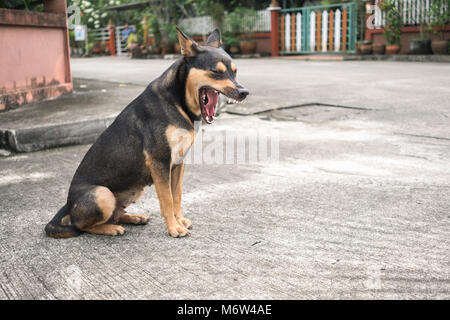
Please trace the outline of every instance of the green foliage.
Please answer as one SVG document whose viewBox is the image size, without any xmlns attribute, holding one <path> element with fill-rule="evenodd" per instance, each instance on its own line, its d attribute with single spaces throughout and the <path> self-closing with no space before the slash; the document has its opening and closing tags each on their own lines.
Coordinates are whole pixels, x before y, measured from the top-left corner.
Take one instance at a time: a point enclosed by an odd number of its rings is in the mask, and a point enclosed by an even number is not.
<svg viewBox="0 0 450 320">
<path fill-rule="evenodd" d="M 199 15 L 212 15 L 209 10 L 216 10 L 211 8 L 211 6 L 220 5 L 226 11 L 230 12 L 238 7 L 243 7 L 252 8 L 258 10 L 266 9 L 270 5 L 270 0 L 260 1 L 262 0 L 193 0 L 192 3 L 196 8 Z M 294 6 L 299 6 L 305 0 L 293 0 Z M 282 0 L 279 0 L 280 4 Z"/>
<path fill-rule="evenodd" d="M 214 0 L 197 0 L 195 2 L 199 15 L 210 15 L 212 18 L 214 23 L 218 28 L 222 29 L 223 27 L 224 20 L 225 14 L 225 8 L 224 4 Z"/>
<path fill-rule="evenodd" d="M 320 2 L 320 5 L 327 5 L 336 4 L 344 2 L 345 1 L 339 0 L 324 0 Z"/>
<path fill-rule="evenodd" d="M 155 40 L 155 44 L 156 46 L 160 46 L 162 37 L 159 25 L 157 18 L 153 15 L 152 14 L 149 18 L 149 26 L 151 33 L 152 33 Z"/>
<path fill-rule="evenodd" d="M 165 32 L 167 41 L 170 43 L 175 43 L 178 39 L 178 37 L 175 25 L 171 24 L 162 25 Z"/>
<path fill-rule="evenodd" d="M 240 33 L 246 33 L 250 32 L 253 25 L 252 20 L 257 17 L 257 12 L 253 9 L 242 7 L 238 7 L 226 16 L 226 21 L 230 28 L 232 35 L 236 35 Z"/>
<path fill-rule="evenodd" d="M 436 33 L 440 35 L 441 40 L 444 40 L 444 31 L 446 26 L 450 21 L 450 0 L 432 0 L 428 13 L 430 19 L 429 26 L 430 31 L 436 34 Z"/>
<path fill-rule="evenodd" d="M 93 42 L 89 42 L 87 48 L 87 53 L 85 54 L 89 55 L 92 54 L 93 48 L 94 48 L 94 44 Z"/>
<path fill-rule="evenodd" d="M 397 9 L 393 0 L 387 0 L 380 3 L 380 9 L 386 12 L 386 24 L 384 32 L 385 37 L 388 45 L 399 45 L 402 31 L 403 24 L 402 19 L 400 13 L 402 8 Z"/>
<path fill-rule="evenodd" d="M 73 30 L 69 30 L 69 42 L 71 46 L 75 43 L 75 32 Z"/>
<path fill-rule="evenodd" d="M 253 25 L 252 22 L 252 18 L 256 18 L 257 14 L 255 10 L 243 7 L 238 7 L 226 16 L 226 22 L 229 28 L 229 31 L 224 32 L 223 37 L 224 43 L 231 46 L 238 46 L 242 39 L 237 35 L 250 32 Z"/>
<path fill-rule="evenodd" d="M 15 9 L 31 11 L 43 11 L 43 5 L 42 0 L 0 0 L 0 8 Z"/>
<path fill-rule="evenodd" d="M 223 42 L 228 45 L 231 46 L 239 46 L 240 43 L 242 39 L 236 36 L 230 35 L 229 33 L 225 33 L 223 36 Z"/>
<path fill-rule="evenodd" d="M 122 0 L 99 0 L 95 1 L 83 0 L 68 0 L 67 4 L 68 6 L 75 5 L 79 6 L 82 14 L 81 17 L 81 24 L 88 26 L 88 29 L 94 29 L 102 27 L 107 25 L 107 23 L 110 18 L 110 13 L 104 10 L 105 7 L 122 3 Z"/>
</svg>

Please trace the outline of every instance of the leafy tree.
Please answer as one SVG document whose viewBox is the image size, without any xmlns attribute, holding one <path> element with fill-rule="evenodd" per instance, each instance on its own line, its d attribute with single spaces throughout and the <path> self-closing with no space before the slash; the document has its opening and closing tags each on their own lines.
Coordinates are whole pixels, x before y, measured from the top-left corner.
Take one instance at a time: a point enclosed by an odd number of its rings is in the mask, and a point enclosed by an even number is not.
<svg viewBox="0 0 450 320">
<path fill-rule="evenodd" d="M 450 0 L 433 0 L 428 13 L 430 18 L 430 22 L 429 24 L 430 28 L 433 33 L 437 33 L 440 35 L 440 39 L 444 41 L 444 33 L 446 25 L 450 23 Z"/>
</svg>

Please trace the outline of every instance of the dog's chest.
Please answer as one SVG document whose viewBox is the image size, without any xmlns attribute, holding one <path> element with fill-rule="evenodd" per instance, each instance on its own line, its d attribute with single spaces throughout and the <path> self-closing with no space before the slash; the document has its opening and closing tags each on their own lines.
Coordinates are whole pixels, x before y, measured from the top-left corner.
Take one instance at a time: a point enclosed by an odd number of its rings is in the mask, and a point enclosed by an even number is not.
<svg viewBox="0 0 450 320">
<path fill-rule="evenodd" d="M 181 163 L 186 155 L 193 144 L 195 139 L 195 133 L 193 129 L 188 129 L 177 127 L 173 125 L 169 125 L 166 130 L 166 136 L 171 152 L 171 159 L 173 163 Z"/>
</svg>

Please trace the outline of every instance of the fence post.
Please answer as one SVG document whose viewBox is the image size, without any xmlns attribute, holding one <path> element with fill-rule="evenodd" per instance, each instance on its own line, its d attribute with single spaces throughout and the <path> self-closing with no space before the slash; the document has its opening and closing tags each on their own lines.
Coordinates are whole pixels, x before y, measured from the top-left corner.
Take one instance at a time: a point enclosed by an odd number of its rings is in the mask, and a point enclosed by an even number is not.
<svg viewBox="0 0 450 320">
<path fill-rule="evenodd" d="M 281 8 L 280 8 L 278 3 L 276 0 L 272 0 L 272 1 L 268 9 L 271 13 L 271 55 L 274 56 L 279 56 L 279 21 L 278 23 L 279 17 L 279 12 Z"/>
<path fill-rule="evenodd" d="M 115 40 L 115 28 L 113 23 L 111 19 L 108 24 L 109 30 L 109 39 L 108 44 L 111 57 L 116 55 Z"/>
</svg>

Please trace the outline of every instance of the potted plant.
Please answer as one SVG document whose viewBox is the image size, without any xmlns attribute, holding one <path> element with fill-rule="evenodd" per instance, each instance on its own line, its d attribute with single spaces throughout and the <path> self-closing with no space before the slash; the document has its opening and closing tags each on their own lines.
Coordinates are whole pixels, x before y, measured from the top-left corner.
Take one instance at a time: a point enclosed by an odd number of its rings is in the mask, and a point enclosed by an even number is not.
<svg viewBox="0 0 450 320">
<path fill-rule="evenodd" d="M 361 54 L 371 54 L 372 52 L 372 45 L 371 41 L 367 40 L 364 40 L 360 45 L 360 50 Z"/>
<path fill-rule="evenodd" d="M 150 29 L 154 40 L 153 41 L 151 48 L 151 53 L 154 54 L 160 54 L 161 52 L 161 44 L 162 38 L 158 20 L 153 16 L 151 16 L 150 21 Z"/>
<path fill-rule="evenodd" d="M 433 0 L 430 6 L 429 13 L 430 20 L 429 25 L 431 32 L 439 34 L 439 40 L 431 40 L 431 47 L 434 54 L 448 54 L 448 40 L 444 39 L 444 34 L 445 28 L 448 23 L 450 19 L 450 0 Z"/>
<path fill-rule="evenodd" d="M 252 9 L 241 7 L 237 7 L 229 14 L 227 16 L 226 20 L 229 26 L 230 31 L 227 35 L 227 39 L 232 42 L 228 42 L 230 49 L 231 53 L 235 53 L 236 49 L 236 45 L 239 45 L 240 51 L 244 54 L 254 54 L 256 51 L 257 45 L 256 41 L 249 36 L 245 35 L 243 39 L 238 37 L 239 34 L 245 34 L 250 33 L 253 26 L 252 20 L 253 22 L 257 16 L 257 12 Z M 239 39 L 239 44 L 237 44 L 237 39 Z"/>
<path fill-rule="evenodd" d="M 361 45 L 364 43 L 362 42 L 364 41 L 361 40 L 357 41 L 355 46 L 356 52 L 356 54 L 361 54 Z"/>
<path fill-rule="evenodd" d="M 386 51 L 387 54 L 397 54 L 400 50 L 400 42 L 402 30 L 403 25 L 401 16 L 399 12 L 401 10 L 396 7 L 393 0 L 387 0 L 380 3 L 380 9 L 386 12 L 386 25 L 384 31 L 384 36 L 387 42 Z"/>
<path fill-rule="evenodd" d="M 240 43 L 239 45 L 240 49 L 243 54 L 255 54 L 257 49 L 257 42 L 251 38 L 249 38 L 245 37 Z"/>
<path fill-rule="evenodd" d="M 385 53 L 385 50 L 386 46 L 384 44 L 380 43 L 375 43 L 377 44 L 372 44 L 372 48 L 373 54 L 381 55 Z"/>
<path fill-rule="evenodd" d="M 162 54 L 169 54 L 174 53 L 174 45 L 177 40 L 177 34 L 175 26 L 171 24 L 168 24 L 163 26 L 164 31 L 165 35 L 162 40 L 161 43 Z"/>
<path fill-rule="evenodd" d="M 423 22 L 420 26 L 420 37 L 411 39 L 409 45 L 410 43 L 409 53 L 412 54 L 430 54 L 432 53 L 431 48 L 431 39 L 426 36 L 424 30 L 424 25 Z"/>
<path fill-rule="evenodd" d="M 238 37 L 232 35 L 232 34 L 228 32 L 224 34 L 223 38 L 225 46 L 225 49 L 232 54 L 236 54 L 240 52 L 240 45 L 241 39 Z"/>
</svg>

